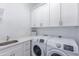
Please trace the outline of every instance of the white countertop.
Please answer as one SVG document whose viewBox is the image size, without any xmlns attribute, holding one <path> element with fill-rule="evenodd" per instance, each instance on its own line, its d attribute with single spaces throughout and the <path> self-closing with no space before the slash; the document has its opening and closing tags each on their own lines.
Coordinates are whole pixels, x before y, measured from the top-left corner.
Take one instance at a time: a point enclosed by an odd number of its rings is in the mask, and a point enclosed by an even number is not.
<svg viewBox="0 0 79 59">
<path fill-rule="evenodd" d="M 22 37 L 24 38 L 12 39 L 14 40 L 18 40 L 18 42 L 7 45 L 3 46 L 0 46 L 0 51 L 4 49 L 8 48 L 15 45 L 22 43 L 26 41 L 31 40 L 32 37 Z"/>
</svg>

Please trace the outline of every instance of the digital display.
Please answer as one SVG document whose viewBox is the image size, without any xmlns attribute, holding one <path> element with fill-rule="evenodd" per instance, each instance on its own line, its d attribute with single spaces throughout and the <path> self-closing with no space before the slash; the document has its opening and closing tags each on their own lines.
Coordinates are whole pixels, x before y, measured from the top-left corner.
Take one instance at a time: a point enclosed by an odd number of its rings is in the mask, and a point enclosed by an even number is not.
<svg viewBox="0 0 79 59">
<path fill-rule="evenodd" d="M 43 43 L 44 41 L 44 39 L 40 39 L 40 42 Z"/>
<path fill-rule="evenodd" d="M 73 53 L 74 49 L 73 46 L 68 45 L 64 44 L 64 50 L 72 51 Z"/>
</svg>

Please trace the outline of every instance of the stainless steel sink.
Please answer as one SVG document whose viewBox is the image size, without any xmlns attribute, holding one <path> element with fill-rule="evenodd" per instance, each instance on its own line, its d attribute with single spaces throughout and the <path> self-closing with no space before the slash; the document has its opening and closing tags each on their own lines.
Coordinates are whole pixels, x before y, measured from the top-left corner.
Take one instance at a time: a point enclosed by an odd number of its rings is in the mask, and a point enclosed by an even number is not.
<svg viewBox="0 0 79 59">
<path fill-rule="evenodd" d="M 18 42 L 17 40 L 13 40 L 9 41 L 0 43 L 0 46 L 4 46 L 7 45 Z"/>
</svg>

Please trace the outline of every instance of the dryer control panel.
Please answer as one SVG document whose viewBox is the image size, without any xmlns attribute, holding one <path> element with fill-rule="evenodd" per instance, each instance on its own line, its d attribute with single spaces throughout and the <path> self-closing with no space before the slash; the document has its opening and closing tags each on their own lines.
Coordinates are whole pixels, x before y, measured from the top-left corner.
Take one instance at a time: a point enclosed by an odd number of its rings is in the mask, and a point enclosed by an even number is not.
<svg viewBox="0 0 79 59">
<path fill-rule="evenodd" d="M 55 48 L 63 50 L 68 51 L 68 52 L 79 53 L 79 51 L 77 43 L 74 39 L 70 39 L 62 38 L 51 38 L 51 39 L 47 41 L 47 45 L 52 47 Z"/>
<path fill-rule="evenodd" d="M 73 52 L 74 51 L 74 47 L 73 46 L 64 44 L 64 50 L 65 50 Z"/>
<path fill-rule="evenodd" d="M 40 43 L 44 43 L 44 39 L 40 39 Z"/>
</svg>

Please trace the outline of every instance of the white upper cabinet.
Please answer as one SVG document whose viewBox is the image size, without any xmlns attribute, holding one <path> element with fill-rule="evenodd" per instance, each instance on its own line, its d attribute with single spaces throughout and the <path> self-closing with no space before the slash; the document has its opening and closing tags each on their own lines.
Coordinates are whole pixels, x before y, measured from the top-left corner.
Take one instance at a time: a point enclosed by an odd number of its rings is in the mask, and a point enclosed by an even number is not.
<svg viewBox="0 0 79 59">
<path fill-rule="evenodd" d="M 32 19 L 31 17 L 32 23 L 32 27 L 43 27 L 48 26 L 49 22 L 49 4 L 43 4 L 39 6 L 33 9 L 32 9 L 31 13 Z"/>
<path fill-rule="evenodd" d="M 40 23 L 40 19 L 39 21 L 40 16 L 39 15 L 40 13 L 38 8 L 36 8 L 32 10 L 31 13 L 31 18 L 32 16 L 31 21 L 32 21 L 31 24 L 32 22 L 32 27 L 39 27 Z"/>
<path fill-rule="evenodd" d="M 60 3 L 50 3 L 50 26 L 59 26 L 60 16 Z"/>
<path fill-rule="evenodd" d="M 65 26 L 77 26 L 78 24 L 78 7 L 77 3 L 62 3 L 61 6 L 61 15 L 62 25 Z"/>
<path fill-rule="evenodd" d="M 40 13 L 40 19 L 41 21 L 40 26 L 43 26 L 44 27 L 49 25 L 49 4 L 46 4 L 40 7 L 40 11 L 41 15 Z"/>
<path fill-rule="evenodd" d="M 78 4 L 76 3 L 50 3 L 50 25 L 53 26 L 78 26 Z"/>
<path fill-rule="evenodd" d="M 78 26 L 79 21 L 78 18 L 79 18 L 78 15 L 79 15 L 78 8 L 79 10 L 78 6 L 79 4 L 77 3 L 48 3 L 50 4 L 46 3 L 48 4 L 43 4 L 39 6 L 36 6 L 36 8 L 33 8 L 31 11 L 31 15 L 32 27 L 42 27 L 55 26 Z"/>
</svg>

